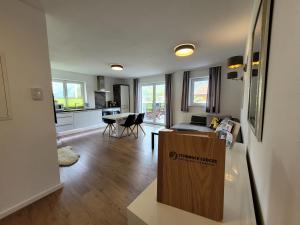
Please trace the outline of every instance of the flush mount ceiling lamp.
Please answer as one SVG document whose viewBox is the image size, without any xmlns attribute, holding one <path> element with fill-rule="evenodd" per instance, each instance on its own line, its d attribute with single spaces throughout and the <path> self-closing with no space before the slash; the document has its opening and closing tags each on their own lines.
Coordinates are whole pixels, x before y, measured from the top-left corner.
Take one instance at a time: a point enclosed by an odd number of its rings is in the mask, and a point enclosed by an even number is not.
<svg viewBox="0 0 300 225">
<path fill-rule="evenodd" d="M 174 50 L 176 56 L 183 57 L 189 56 L 193 54 L 195 49 L 195 45 L 193 44 L 187 43 L 185 44 L 181 44 L 175 47 Z"/>
<path fill-rule="evenodd" d="M 124 68 L 122 65 L 118 64 L 112 64 L 111 67 L 112 70 L 118 71 L 122 71 Z"/>
<path fill-rule="evenodd" d="M 242 66 L 243 66 L 243 56 L 232 56 L 234 57 L 230 57 L 227 61 L 227 64 L 228 68 L 232 69 L 236 69 Z"/>
</svg>

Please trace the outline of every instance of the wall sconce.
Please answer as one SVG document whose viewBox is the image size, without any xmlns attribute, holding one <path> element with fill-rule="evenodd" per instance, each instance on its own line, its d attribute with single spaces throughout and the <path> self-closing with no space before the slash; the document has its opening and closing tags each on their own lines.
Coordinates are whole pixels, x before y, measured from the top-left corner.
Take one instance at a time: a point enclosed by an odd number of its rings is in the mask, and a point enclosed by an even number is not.
<svg viewBox="0 0 300 225">
<path fill-rule="evenodd" d="M 227 79 L 238 80 L 243 80 L 243 77 L 238 77 L 238 72 L 235 71 L 227 73 Z"/>
<path fill-rule="evenodd" d="M 252 61 L 252 65 L 259 65 L 260 64 L 259 53 L 260 52 L 257 52 L 253 53 Z"/>
<path fill-rule="evenodd" d="M 227 66 L 229 69 L 233 69 L 235 70 L 239 68 L 240 67 L 244 66 L 243 61 L 243 56 L 232 56 L 234 57 L 230 57 L 227 61 Z M 234 71 L 227 73 L 227 79 L 242 80 L 243 80 L 243 77 L 239 78 L 238 76 L 238 72 L 237 71 Z M 245 70 L 245 66 L 243 69 Z"/>
<path fill-rule="evenodd" d="M 230 57 L 227 61 L 227 65 L 229 69 L 236 69 L 242 66 L 243 66 L 243 56 L 232 56 L 234 57 Z"/>
</svg>

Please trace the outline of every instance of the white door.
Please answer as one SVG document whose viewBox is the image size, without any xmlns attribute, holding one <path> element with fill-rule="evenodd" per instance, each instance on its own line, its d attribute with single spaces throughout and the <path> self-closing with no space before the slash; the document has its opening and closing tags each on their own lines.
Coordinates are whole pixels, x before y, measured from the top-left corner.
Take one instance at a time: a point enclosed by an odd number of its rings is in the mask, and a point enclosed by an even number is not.
<svg viewBox="0 0 300 225">
<path fill-rule="evenodd" d="M 121 91 L 120 89 L 121 99 L 121 113 L 125 113 L 129 112 L 129 86 L 121 85 L 120 87 Z"/>
</svg>

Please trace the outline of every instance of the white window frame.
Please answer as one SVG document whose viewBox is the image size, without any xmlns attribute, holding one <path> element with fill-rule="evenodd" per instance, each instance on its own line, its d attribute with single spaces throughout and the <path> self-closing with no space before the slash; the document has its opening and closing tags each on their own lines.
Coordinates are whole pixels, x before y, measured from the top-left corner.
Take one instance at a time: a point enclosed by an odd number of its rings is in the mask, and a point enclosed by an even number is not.
<svg viewBox="0 0 300 225">
<path fill-rule="evenodd" d="M 139 111 L 142 112 L 142 87 L 145 86 L 153 86 L 153 109 L 155 108 L 156 98 L 156 85 L 165 85 L 165 81 L 159 81 L 155 82 L 150 82 L 140 83 L 139 86 L 139 103 Z M 144 123 L 158 125 L 165 125 L 165 120 L 164 123 L 160 123 L 156 122 L 156 119 L 154 119 L 153 122 L 144 121 Z M 164 100 L 166 101 L 166 99 Z M 166 102 L 164 103 L 166 104 Z M 166 92 L 166 89 L 165 90 Z"/>
<path fill-rule="evenodd" d="M 199 80 L 202 81 L 209 81 L 209 76 L 203 76 L 199 77 L 194 77 L 190 78 L 189 83 L 189 106 L 196 107 L 205 107 L 206 105 L 206 103 L 194 103 L 194 82 L 199 81 Z"/>
<path fill-rule="evenodd" d="M 80 84 L 82 88 L 81 89 L 84 101 L 85 104 L 87 101 L 86 87 L 86 83 L 83 81 L 69 80 L 63 79 L 59 79 L 55 78 L 57 79 L 52 79 L 52 82 L 62 82 L 63 84 L 63 89 L 64 89 L 63 91 L 64 97 L 66 100 L 66 105 L 68 101 L 67 98 L 68 100 L 67 93 L 67 83 L 69 83 Z M 67 105 L 64 107 L 68 107 Z"/>
</svg>

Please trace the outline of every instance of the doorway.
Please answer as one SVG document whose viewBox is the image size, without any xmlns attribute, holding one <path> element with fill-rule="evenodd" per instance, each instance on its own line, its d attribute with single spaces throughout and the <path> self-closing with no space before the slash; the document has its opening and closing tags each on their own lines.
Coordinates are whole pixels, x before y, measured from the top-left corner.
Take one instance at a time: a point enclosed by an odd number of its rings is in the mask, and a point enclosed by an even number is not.
<svg viewBox="0 0 300 225">
<path fill-rule="evenodd" d="M 161 125 L 164 125 L 165 123 L 165 83 L 160 83 L 142 84 L 141 87 L 141 112 L 145 113 L 145 115 L 144 122 L 149 123 Z"/>
</svg>

